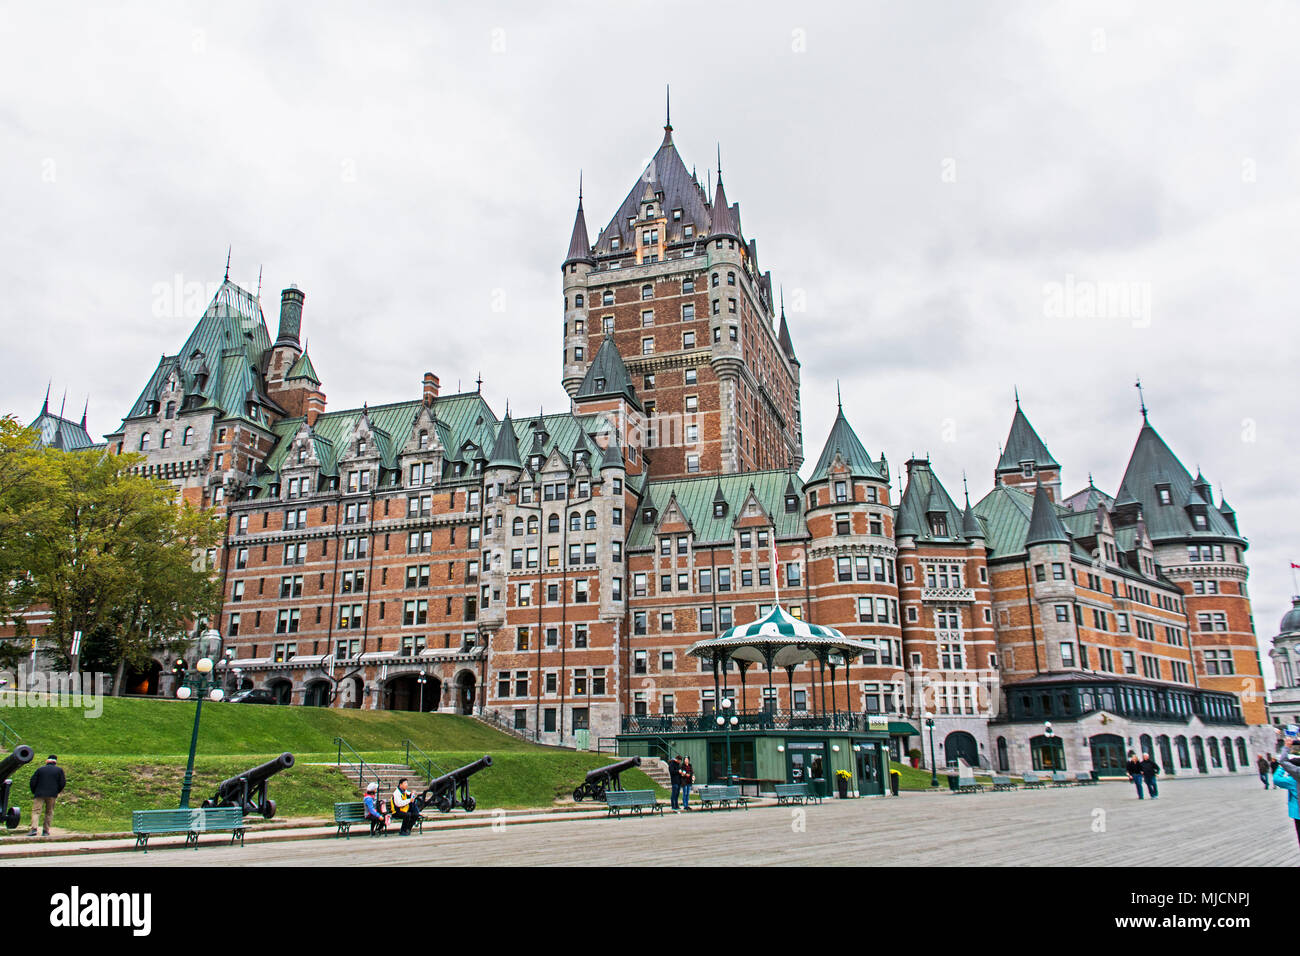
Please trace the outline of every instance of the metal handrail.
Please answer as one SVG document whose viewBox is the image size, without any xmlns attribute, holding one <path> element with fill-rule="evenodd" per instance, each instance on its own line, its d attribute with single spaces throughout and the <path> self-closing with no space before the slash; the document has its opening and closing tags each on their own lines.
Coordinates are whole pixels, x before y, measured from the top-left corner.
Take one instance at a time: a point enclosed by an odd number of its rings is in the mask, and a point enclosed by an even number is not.
<svg viewBox="0 0 1300 956">
<path fill-rule="evenodd" d="M 886 715 L 854 713 L 839 711 L 828 713 L 793 712 L 771 709 L 757 711 L 735 712 L 726 716 L 737 718 L 737 723 L 732 729 L 733 733 L 748 730 L 826 730 L 864 733 L 870 731 L 872 719 L 887 719 Z M 625 715 L 622 720 L 623 733 L 652 734 L 677 733 L 711 733 L 720 730 L 716 722 L 722 711 L 715 711 L 710 713 L 681 713 L 669 715 Z"/>
<path fill-rule="evenodd" d="M 355 757 L 355 761 L 348 760 L 349 773 L 356 771 L 359 789 L 364 787 L 367 770 L 376 784 L 381 782 L 379 775 L 373 766 L 368 766 L 364 758 L 341 737 L 335 737 L 334 742 L 337 748 L 337 768 L 342 769 L 344 763 L 343 752 L 345 748 L 351 756 Z"/>
<path fill-rule="evenodd" d="M 7 750 L 14 744 L 20 743 L 21 739 L 17 732 L 10 726 L 2 720 L 0 720 L 0 749 Z"/>
<path fill-rule="evenodd" d="M 442 776 L 447 773 L 422 750 L 408 738 L 404 741 L 405 753 L 405 765 L 414 769 L 423 769 L 424 779 L 432 781 L 435 777 L 434 770 L 438 771 L 437 776 Z M 411 759 L 412 750 L 424 761 L 422 767 L 418 767 Z"/>
</svg>

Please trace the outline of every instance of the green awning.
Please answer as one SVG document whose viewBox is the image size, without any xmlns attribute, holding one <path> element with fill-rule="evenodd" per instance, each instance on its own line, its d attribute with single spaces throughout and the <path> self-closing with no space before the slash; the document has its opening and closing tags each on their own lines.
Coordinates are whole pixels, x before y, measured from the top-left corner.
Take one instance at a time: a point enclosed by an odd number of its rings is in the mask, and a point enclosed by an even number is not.
<svg viewBox="0 0 1300 956">
<path fill-rule="evenodd" d="M 920 735 L 920 731 L 908 723 L 903 721 L 890 721 L 888 725 L 888 732 L 892 735 Z"/>
</svg>

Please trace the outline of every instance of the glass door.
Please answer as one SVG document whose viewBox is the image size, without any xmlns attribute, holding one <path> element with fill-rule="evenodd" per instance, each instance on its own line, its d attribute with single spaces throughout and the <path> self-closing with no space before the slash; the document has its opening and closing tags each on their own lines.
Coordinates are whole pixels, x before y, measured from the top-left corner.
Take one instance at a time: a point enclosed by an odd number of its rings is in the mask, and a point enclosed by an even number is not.
<svg viewBox="0 0 1300 956">
<path fill-rule="evenodd" d="M 863 742 L 855 746 L 856 766 L 859 795 L 881 795 L 885 792 L 884 779 L 881 768 L 882 763 L 880 745 L 874 742 Z"/>
</svg>

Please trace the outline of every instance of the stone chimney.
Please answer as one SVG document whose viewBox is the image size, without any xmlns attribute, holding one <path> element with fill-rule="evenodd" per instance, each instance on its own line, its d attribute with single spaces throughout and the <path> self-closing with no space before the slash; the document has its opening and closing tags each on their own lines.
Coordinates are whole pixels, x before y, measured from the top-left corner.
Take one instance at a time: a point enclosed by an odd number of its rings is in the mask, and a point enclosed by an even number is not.
<svg viewBox="0 0 1300 956">
<path fill-rule="evenodd" d="M 423 404 L 427 407 L 432 406 L 433 402 L 439 395 L 440 384 L 438 376 L 431 372 L 425 372 L 423 379 Z"/>
<path fill-rule="evenodd" d="M 279 324 L 279 330 L 276 345 L 286 344 L 298 347 L 300 343 L 300 334 L 302 311 L 305 295 L 294 284 L 282 291 L 282 300 Z"/>
</svg>

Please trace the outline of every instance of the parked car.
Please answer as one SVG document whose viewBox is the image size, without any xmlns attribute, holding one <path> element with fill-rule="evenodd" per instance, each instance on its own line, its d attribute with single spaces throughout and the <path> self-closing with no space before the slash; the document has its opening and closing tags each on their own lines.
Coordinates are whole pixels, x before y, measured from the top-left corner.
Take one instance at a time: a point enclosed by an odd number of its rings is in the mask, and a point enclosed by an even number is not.
<svg viewBox="0 0 1300 956">
<path fill-rule="evenodd" d="M 265 704 L 275 705 L 279 702 L 270 690 L 263 688 L 256 688 L 236 692 L 227 699 L 232 703 Z"/>
</svg>

